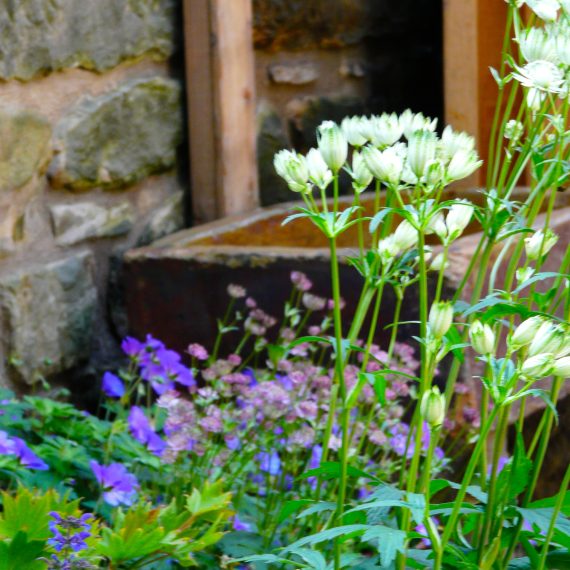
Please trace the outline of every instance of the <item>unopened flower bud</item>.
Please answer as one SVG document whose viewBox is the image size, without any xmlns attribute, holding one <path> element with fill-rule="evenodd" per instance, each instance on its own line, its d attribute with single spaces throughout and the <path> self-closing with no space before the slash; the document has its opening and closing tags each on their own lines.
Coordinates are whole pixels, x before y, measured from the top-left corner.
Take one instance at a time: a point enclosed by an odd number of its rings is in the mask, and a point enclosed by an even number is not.
<svg viewBox="0 0 570 570">
<path fill-rule="evenodd" d="M 455 153 L 448 166 L 447 175 L 449 181 L 456 181 L 465 178 L 470 175 L 481 166 L 482 162 L 478 157 L 477 152 L 473 150 L 470 151 L 461 149 Z"/>
<path fill-rule="evenodd" d="M 393 234 L 379 241 L 378 246 L 378 252 L 380 256 L 385 262 L 394 258 L 400 253 L 400 249 L 396 242 Z"/>
<path fill-rule="evenodd" d="M 435 338 L 439 339 L 443 337 L 450 328 L 453 320 L 453 305 L 449 302 L 438 302 L 433 304 L 432 305 L 429 314 L 428 322 L 429 321 L 430 330 Z"/>
<path fill-rule="evenodd" d="M 544 323 L 544 319 L 539 316 L 533 316 L 522 322 L 516 329 L 510 339 L 510 345 L 515 350 L 527 345 L 533 340 L 538 331 Z"/>
<path fill-rule="evenodd" d="M 445 396 L 441 394 L 439 388 L 436 386 L 425 392 L 422 398 L 420 406 L 420 412 L 423 419 L 431 427 L 436 427 L 441 425 L 445 418 L 445 409 L 446 405 Z"/>
<path fill-rule="evenodd" d="M 528 266 L 525 268 L 520 268 L 516 270 L 516 276 L 517 284 L 519 285 L 523 283 L 529 279 L 533 276 L 535 272 L 534 268 Z"/>
<path fill-rule="evenodd" d="M 478 353 L 484 355 L 492 354 L 495 349 L 495 335 L 492 329 L 488 324 L 484 324 L 477 320 L 472 323 L 469 332 L 472 348 Z"/>
<path fill-rule="evenodd" d="M 538 354 L 547 352 L 554 354 L 561 348 L 565 340 L 565 335 L 563 329 L 559 326 L 554 326 L 550 321 L 545 321 L 539 328 L 530 344 L 528 351 L 529 356 L 533 356 Z"/>
<path fill-rule="evenodd" d="M 565 378 L 570 378 L 570 356 L 565 356 L 554 361 L 553 370 L 553 374 L 560 377 Z"/>
<path fill-rule="evenodd" d="M 346 160 L 348 152 L 348 143 L 342 131 L 338 125 L 332 121 L 324 121 L 318 128 L 318 146 L 321 154 L 325 162 L 334 173 L 337 173 L 344 164 Z"/>
<path fill-rule="evenodd" d="M 332 173 L 325 162 L 319 150 L 312 148 L 309 151 L 306 157 L 306 161 L 310 180 L 319 188 L 323 190 L 329 185 L 333 178 Z"/>
<path fill-rule="evenodd" d="M 472 204 L 466 200 L 461 200 L 454 204 L 450 209 L 446 219 L 447 229 L 452 240 L 461 235 L 469 223 L 472 217 L 474 209 Z"/>
<path fill-rule="evenodd" d="M 401 176 L 404 164 L 401 156 L 395 147 L 389 147 L 382 152 L 371 146 L 363 148 L 362 155 L 368 168 L 377 179 L 388 185 L 397 185 L 400 181 Z"/>
<path fill-rule="evenodd" d="M 277 173 L 283 178 L 289 182 L 290 181 L 300 185 L 304 185 L 308 182 L 309 174 L 305 157 L 295 152 L 287 150 L 282 150 L 277 153 L 274 158 L 274 165 Z"/>
<path fill-rule="evenodd" d="M 355 151 L 353 154 L 352 163 L 352 169 L 351 173 L 353 181 L 353 187 L 355 191 L 359 193 L 364 191 L 369 186 L 373 179 L 373 175 L 367 166 L 364 159 L 361 154 Z"/>
<path fill-rule="evenodd" d="M 525 360 L 521 368 L 521 372 L 524 376 L 537 379 L 542 378 L 551 374 L 553 370 L 554 362 L 554 358 L 552 354 L 548 353 L 542 353 L 531 357 Z"/>
<path fill-rule="evenodd" d="M 538 230 L 531 237 L 525 238 L 524 242 L 526 254 L 529 259 L 534 260 L 548 253 L 557 242 L 559 237 L 550 229 L 546 229 L 546 231 Z"/>
<path fill-rule="evenodd" d="M 417 130 L 410 136 L 408 147 L 408 164 L 412 172 L 419 178 L 423 176 L 428 166 L 435 158 L 437 147 L 437 139 L 433 132 L 426 130 Z"/>
<path fill-rule="evenodd" d="M 430 265 L 429 269 L 432 271 L 440 271 L 445 268 L 449 265 L 447 261 L 445 259 L 443 252 L 440 252 L 440 253 L 436 255 Z"/>
<path fill-rule="evenodd" d="M 365 117 L 352 116 L 354 117 L 345 117 L 341 124 L 341 128 L 344 135 L 349 144 L 358 148 L 364 145 L 368 141 L 366 134 L 368 128 L 368 119 Z"/>
<path fill-rule="evenodd" d="M 405 250 L 417 244 L 418 238 L 418 232 L 407 220 L 403 220 L 396 229 L 394 233 L 394 239 L 396 244 L 400 250 Z"/>
</svg>

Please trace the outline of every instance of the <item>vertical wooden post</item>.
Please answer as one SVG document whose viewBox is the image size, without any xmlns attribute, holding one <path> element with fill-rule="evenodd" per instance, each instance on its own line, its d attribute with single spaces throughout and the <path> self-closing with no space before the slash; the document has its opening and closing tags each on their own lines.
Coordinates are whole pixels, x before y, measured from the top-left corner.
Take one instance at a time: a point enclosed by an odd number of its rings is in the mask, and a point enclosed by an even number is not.
<svg viewBox="0 0 570 570">
<path fill-rule="evenodd" d="M 251 0 L 184 0 L 184 23 L 192 202 L 195 223 L 199 223 L 250 210 L 259 205 L 257 180 L 254 55 L 252 36 L 252 11 Z"/>
<path fill-rule="evenodd" d="M 464 130 L 476 137 L 480 155 L 486 160 L 494 111 L 498 93 L 498 88 L 489 70 L 490 66 L 499 69 L 507 12 L 507 4 L 501 0 L 444 0 L 444 73 L 445 121 L 457 129 Z M 484 174 L 483 168 L 460 184 L 464 187 L 471 187 L 481 184 Z"/>
</svg>

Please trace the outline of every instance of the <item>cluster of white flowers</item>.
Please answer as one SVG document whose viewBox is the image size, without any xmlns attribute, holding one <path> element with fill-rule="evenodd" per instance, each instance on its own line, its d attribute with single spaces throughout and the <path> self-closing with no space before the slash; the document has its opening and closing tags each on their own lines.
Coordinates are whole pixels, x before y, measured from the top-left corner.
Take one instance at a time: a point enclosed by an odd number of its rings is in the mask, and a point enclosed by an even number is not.
<svg viewBox="0 0 570 570">
<path fill-rule="evenodd" d="M 527 319 L 520 324 L 508 339 L 509 347 L 514 351 L 526 348 L 526 357 L 521 366 L 521 373 L 529 379 L 540 378 L 552 374 L 563 377 L 570 377 L 570 334 L 565 327 L 541 316 L 534 316 Z"/>
<path fill-rule="evenodd" d="M 434 133 L 438 120 L 407 110 L 400 115 L 386 113 L 379 116 L 345 118 L 340 126 L 331 121 L 325 121 L 317 129 L 318 148 L 313 148 L 304 156 L 293 151 L 283 150 L 276 154 L 274 162 L 277 173 L 287 181 L 291 191 L 309 193 L 316 187 L 324 192 L 343 166 L 352 178 L 355 192 L 362 192 L 369 186 L 373 178 L 390 187 L 400 189 L 421 184 L 427 191 L 469 176 L 481 165 L 473 138 L 464 132 L 456 132 L 448 125 L 440 138 Z M 352 166 L 345 164 L 348 156 L 349 145 L 353 147 Z"/>
<path fill-rule="evenodd" d="M 548 93 L 556 94 L 562 97 L 567 97 L 569 92 L 568 79 L 568 73 L 570 65 L 570 0 L 526 0 L 526 2 L 516 2 L 519 6 L 526 3 L 529 7 L 543 22 L 542 27 L 533 27 L 518 31 L 516 40 L 519 45 L 521 55 L 524 61 L 522 65 L 516 65 L 512 77 L 528 88 L 527 95 L 527 105 L 533 109 L 539 109 Z"/>
</svg>

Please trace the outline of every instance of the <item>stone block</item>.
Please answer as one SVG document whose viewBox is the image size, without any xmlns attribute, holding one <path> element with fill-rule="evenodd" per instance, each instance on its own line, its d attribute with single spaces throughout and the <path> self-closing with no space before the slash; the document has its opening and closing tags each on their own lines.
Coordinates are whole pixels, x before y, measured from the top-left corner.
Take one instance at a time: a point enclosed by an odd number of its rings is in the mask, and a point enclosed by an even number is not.
<svg viewBox="0 0 570 570">
<path fill-rule="evenodd" d="M 178 192 L 163 201 L 162 205 L 157 208 L 153 213 L 142 231 L 137 242 L 138 246 L 146 245 L 169 234 L 173 233 L 183 228 L 185 220 L 184 205 L 184 192 Z"/>
<path fill-rule="evenodd" d="M 19 364 L 8 369 L 8 374 L 12 379 L 30 384 L 40 376 L 48 377 L 71 369 L 89 357 L 93 333 L 93 322 L 96 306 L 96 291 L 92 273 L 93 259 L 91 252 L 80 252 L 55 261 L 24 267 L 0 276 L 0 310 L 2 326 L 2 342 L 5 358 L 16 360 Z"/>
<path fill-rule="evenodd" d="M 72 245 L 88 239 L 123 235 L 129 232 L 133 225 L 134 219 L 134 211 L 129 202 L 123 202 L 115 206 L 107 207 L 91 202 L 82 202 L 80 203 L 55 205 L 50 207 L 53 230 L 58 245 Z"/>
<path fill-rule="evenodd" d="M 17 189 L 25 185 L 48 161 L 50 154 L 50 148 L 51 128 L 48 121 L 43 117 L 32 112 L 21 110 L 1 110 L 0 115 L 0 192 Z"/>
<path fill-rule="evenodd" d="M 268 70 L 270 79 L 275 83 L 279 84 L 300 85 L 308 84 L 314 81 L 318 78 L 319 74 L 317 67 L 313 64 L 309 63 L 282 63 L 270 65 Z"/>
<path fill-rule="evenodd" d="M 284 128 L 282 119 L 274 109 L 266 102 L 262 102 L 259 106 L 257 112 L 257 153 L 258 173 L 261 203 L 265 206 L 286 201 L 291 199 L 291 193 L 283 179 L 276 174 L 273 164 L 273 157 L 278 151 L 291 146 Z"/>
<path fill-rule="evenodd" d="M 110 69 L 124 60 L 145 56 L 161 60 L 166 58 L 174 51 L 174 22 L 176 15 L 176 0 L 17 0 L 0 0 L 0 78 L 5 79 L 27 79 L 65 68 L 78 67 L 98 71 Z"/>
<path fill-rule="evenodd" d="M 149 175 L 170 169 L 175 163 L 177 146 L 181 139 L 181 90 L 178 82 L 158 77 L 128 82 L 116 90 L 96 97 L 83 100 L 56 127 L 57 153 L 49 167 L 48 173 L 53 186 L 79 190 L 95 187 L 116 188 L 131 184 Z"/>
</svg>

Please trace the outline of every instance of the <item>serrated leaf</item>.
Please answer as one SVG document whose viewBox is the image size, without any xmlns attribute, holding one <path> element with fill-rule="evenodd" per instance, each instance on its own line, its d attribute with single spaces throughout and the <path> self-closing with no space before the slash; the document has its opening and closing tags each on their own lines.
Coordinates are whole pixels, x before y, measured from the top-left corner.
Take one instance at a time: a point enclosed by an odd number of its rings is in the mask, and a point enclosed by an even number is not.
<svg viewBox="0 0 570 570">
<path fill-rule="evenodd" d="M 368 541 L 377 540 L 379 545 L 377 545 L 381 560 L 383 566 L 388 567 L 392 564 L 395 559 L 398 552 L 404 552 L 407 534 L 403 531 L 385 526 L 379 526 L 370 527 L 362 536 L 362 541 Z"/>
</svg>

